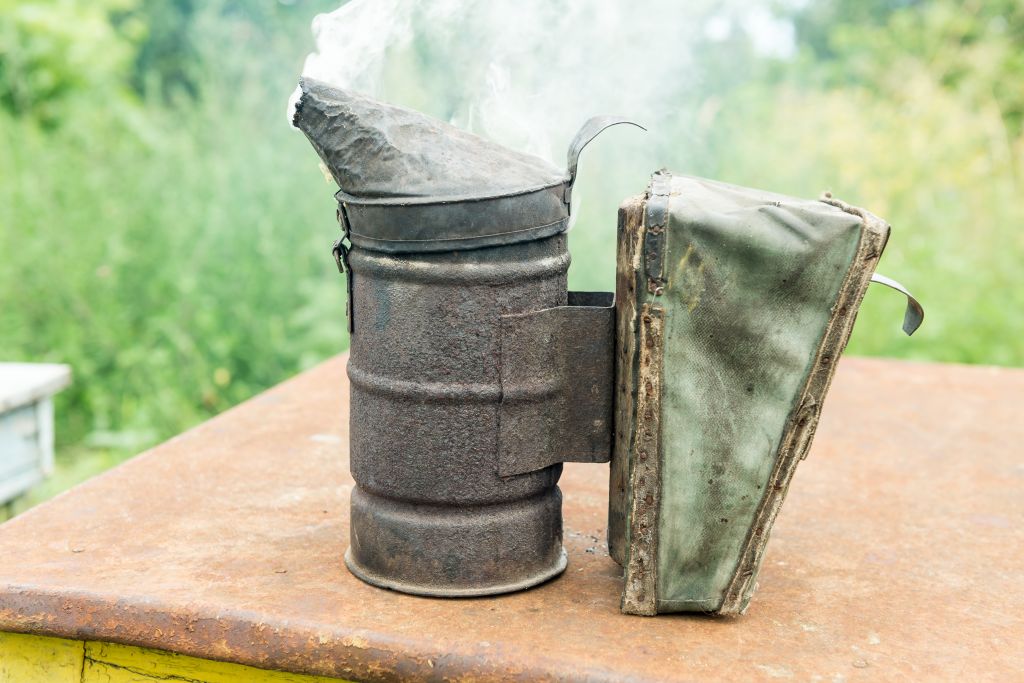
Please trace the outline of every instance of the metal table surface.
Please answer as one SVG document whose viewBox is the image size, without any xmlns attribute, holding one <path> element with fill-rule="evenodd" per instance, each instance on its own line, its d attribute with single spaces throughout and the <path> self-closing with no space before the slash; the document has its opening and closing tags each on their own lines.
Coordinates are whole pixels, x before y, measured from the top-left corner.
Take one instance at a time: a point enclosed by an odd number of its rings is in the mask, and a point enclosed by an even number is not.
<svg viewBox="0 0 1024 683">
<path fill-rule="evenodd" d="M 1024 675 L 1024 542 L 1024 371 L 858 359 L 842 361 L 811 456 L 800 467 L 773 534 L 751 610 L 737 620 L 692 616 L 630 617 L 619 613 L 620 576 L 604 545 L 607 466 L 568 464 L 562 482 L 569 568 L 563 576 L 534 590 L 496 598 L 447 600 L 411 597 L 366 586 L 345 571 L 341 560 L 348 538 L 347 391 L 343 357 L 338 357 L 0 526 L 0 630 L 137 645 L 271 669 L 371 680 L 524 680 L 623 680 L 775 679 L 830 680 L 935 679 L 1009 680 Z"/>
</svg>

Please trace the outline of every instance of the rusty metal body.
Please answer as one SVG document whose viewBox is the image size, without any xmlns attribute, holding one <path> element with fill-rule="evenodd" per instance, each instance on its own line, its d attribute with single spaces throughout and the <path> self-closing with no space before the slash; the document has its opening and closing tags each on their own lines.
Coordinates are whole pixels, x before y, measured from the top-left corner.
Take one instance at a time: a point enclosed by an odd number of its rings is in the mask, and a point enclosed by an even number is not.
<svg viewBox="0 0 1024 683">
<path fill-rule="evenodd" d="M 351 497 L 351 545 L 344 559 L 352 572 L 368 582 L 412 593 L 453 596 L 489 594 L 521 589 L 555 576 L 567 566 L 562 544 L 561 495 L 557 487 L 561 464 L 510 477 L 499 476 L 497 450 L 502 389 L 500 378 L 501 316 L 566 305 L 566 273 L 570 262 L 564 233 L 535 241 L 473 250 L 399 255 L 353 247 L 348 258 L 352 274 L 354 330 L 348 372 L 352 387 L 351 418 L 351 471 L 357 485 Z"/>
<path fill-rule="evenodd" d="M 570 294 L 567 290 L 569 211 L 578 158 L 585 145 L 604 128 L 627 120 L 599 116 L 587 122 L 571 143 L 564 172 L 541 159 L 517 153 L 420 114 L 304 78 L 294 121 L 309 139 L 340 187 L 338 216 L 345 236 L 333 247 L 339 268 L 346 272 L 349 290 L 351 471 L 356 484 L 351 497 L 351 544 L 344 558 L 350 571 L 369 583 L 410 593 L 439 596 L 474 596 L 520 590 L 554 577 L 565 569 L 559 479 L 564 461 L 606 462 L 611 458 L 613 309 L 611 294 Z M 579 357 L 595 359 L 581 370 Z"/>
</svg>

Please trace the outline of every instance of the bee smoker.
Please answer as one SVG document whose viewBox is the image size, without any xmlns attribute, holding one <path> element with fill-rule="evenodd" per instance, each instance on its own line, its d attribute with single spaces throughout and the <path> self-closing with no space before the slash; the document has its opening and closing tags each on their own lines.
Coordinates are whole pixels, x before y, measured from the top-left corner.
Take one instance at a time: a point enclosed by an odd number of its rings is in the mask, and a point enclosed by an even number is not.
<svg viewBox="0 0 1024 683">
<path fill-rule="evenodd" d="M 562 543 L 561 495 L 557 485 L 564 461 L 607 462 L 610 458 L 613 297 L 567 292 L 569 208 L 579 152 L 599 131 L 624 120 L 605 116 L 589 120 L 570 145 L 566 172 L 418 113 L 305 79 L 293 123 L 304 132 L 339 185 L 338 214 L 344 235 L 334 249 L 339 268 L 346 272 L 349 290 L 351 471 L 356 483 L 351 498 L 351 542 L 344 561 L 353 573 L 368 583 L 410 593 L 438 596 L 476 596 L 520 590 L 560 574 L 567 565 Z"/>
<path fill-rule="evenodd" d="M 351 572 L 369 583 L 411 593 L 442 596 L 486 595 L 528 588 L 565 570 L 559 482 L 563 462 L 610 462 L 609 555 L 623 567 L 622 612 L 646 615 L 685 610 L 736 616 L 749 605 L 770 532 L 798 465 L 809 451 L 828 389 L 870 281 L 881 282 L 908 296 L 903 330 L 910 335 L 923 322 L 923 308 L 901 285 L 874 272 L 891 230 L 883 219 L 828 195 L 811 201 L 659 170 L 645 191 L 620 206 L 617 251 L 617 295 L 568 292 L 566 232 L 579 152 L 597 133 L 623 119 L 602 116 L 587 122 L 570 145 L 566 172 L 414 112 L 304 80 L 295 118 L 342 189 L 337 194 L 343 237 L 333 249 L 349 288 L 352 496 L 350 545 L 345 560 Z"/>
</svg>

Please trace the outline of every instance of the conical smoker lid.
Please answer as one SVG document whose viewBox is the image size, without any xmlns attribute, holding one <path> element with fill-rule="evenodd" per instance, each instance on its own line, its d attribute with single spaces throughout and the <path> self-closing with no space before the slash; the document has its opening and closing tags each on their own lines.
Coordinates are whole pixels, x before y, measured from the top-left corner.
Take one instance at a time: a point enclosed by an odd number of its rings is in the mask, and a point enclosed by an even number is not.
<svg viewBox="0 0 1024 683">
<path fill-rule="evenodd" d="M 511 194 L 561 183 L 566 173 L 542 159 L 517 152 L 418 112 L 385 103 L 308 78 L 300 80 L 301 93 L 293 123 L 306 134 L 341 189 L 348 195 L 365 198 L 423 197 L 461 199 Z"/>
<path fill-rule="evenodd" d="M 543 238 L 567 230 L 571 192 L 580 150 L 607 126 L 629 122 L 619 117 L 596 117 L 586 122 L 570 146 L 567 167 L 564 171 L 537 157 L 522 154 L 415 111 L 377 101 L 312 79 L 302 78 L 293 124 L 305 133 L 341 189 L 337 194 L 343 226 L 355 245 L 390 252 L 442 251 L 500 245 Z"/>
</svg>

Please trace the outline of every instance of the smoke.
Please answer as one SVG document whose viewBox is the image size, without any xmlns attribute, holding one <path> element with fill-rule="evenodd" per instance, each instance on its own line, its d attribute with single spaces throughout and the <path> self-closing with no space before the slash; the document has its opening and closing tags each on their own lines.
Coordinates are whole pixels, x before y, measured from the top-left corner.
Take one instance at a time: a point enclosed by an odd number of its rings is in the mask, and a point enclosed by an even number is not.
<svg viewBox="0 0 1024 683">
<path fill-rule="evenodd" d="M 520 0 L 514 3 L 483 0 L 353 0 L 333 12 L 317 16 L 312 24 L 317 50 L 307 58 L 302 74 L 382 99 L 420 109 L 509 146 L 557 161 L 580 123 L 597 112 L 627 115 L 653 127 L 666 118 L 678 114 L 679 103 L 688 99 L 686 91 L 700 86 L 700 75 L 694 67 L 693 47 L 704 37 L 709 22 L 721 24 L 724 3 L 707 0 L 635 2 Z"/>
<path fill-rule="evenodd" d="M 708 77 L 701 72 L 697 52 L 703 44 L 726 41 L 737 31 L 748 33 L 767 52 L 784 53 L 788 35 L 766 8 L 771 0 L 608 0 L 515 0 L 352 0 L 333 12 L 317 16 L 312 24 L 317 50 L 308 56 L 302 74 L 393 103 L 415 108 L 515 149 L 564 165 L 566 147 L 581 123 L 594 114 L 620 114 L 647 126 L 648 135 L 628 126 L 610 130 L 584 153 L 580 170 L 581 184 L 574 196 L 591 203 L 584 214 L 602 222 L 599 239 L 614 241 L 615 208 L 622 199 L 643 190 L 650 173 L 663 166 L 687 173 L 692 151 L 700 144 L 696 123 Z"/>
</svg>

